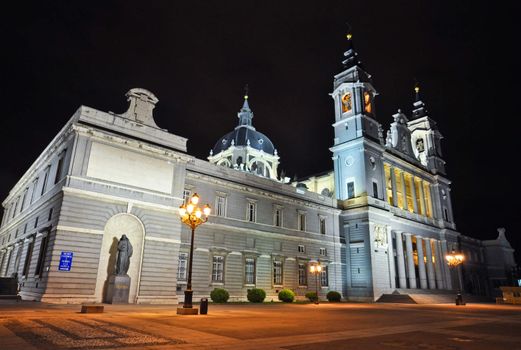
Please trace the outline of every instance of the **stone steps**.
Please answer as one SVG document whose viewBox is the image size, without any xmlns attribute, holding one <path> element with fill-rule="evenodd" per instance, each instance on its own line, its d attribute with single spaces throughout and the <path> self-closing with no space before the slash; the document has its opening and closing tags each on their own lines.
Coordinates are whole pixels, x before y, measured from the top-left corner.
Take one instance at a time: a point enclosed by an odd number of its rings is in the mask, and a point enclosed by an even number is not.
<svg viewBox="0 0 521 350">
<path fill-rule="evenodd" d="M 426 290 L 418 289 L 410 290 L 398 289 L 391 294 L 384 294 L 375 302 L 392 303 L 425 304 L 455 304 L 456 292 L 451 290 Z M 467 303 L 471 303 L 492 302 L 490 298 L 483 296 L 479 296 L 464 294 L 462 299 Z"/>
</svg>

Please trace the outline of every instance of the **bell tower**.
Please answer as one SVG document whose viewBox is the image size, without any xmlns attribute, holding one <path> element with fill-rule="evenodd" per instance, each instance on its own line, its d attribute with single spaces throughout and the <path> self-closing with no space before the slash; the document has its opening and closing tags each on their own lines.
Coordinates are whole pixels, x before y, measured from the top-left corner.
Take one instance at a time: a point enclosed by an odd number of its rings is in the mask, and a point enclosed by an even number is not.
<svg viewBox="0 0 521 350">
<path fill-rule="evenodd" d="M 347 34 L 347 50 L 344 54 L 343 66 L 344 70 L 334 77 L 334 89 L 331 95 L 334 101 L 335 115 L 335 121 L 332 125 L 334 129 L 334 145 L 330 149 L 333 154 L 335 177 L 335 188 L 337 200 L 343 201 L 364 195 L 372 195 L 379 198 L 383 196 L 377 188 L 383 188 L 378 178 L 374 181 L 378 184 L 374 185 L 371 177 L 366 176 L 368 171 L 375 169 L 380 159 L 377 148 L 384 143 L 381 126 L 375 118 L 375 106 L 374 101 L 377 93 L 371 82 L 371 75 L 366 72 L 355 50 L 351 34 Z M 366 141 L 370 141 L 373 146 L 368 146 Z"/>
<path fill-rule="evenodd" d="M 415 157 L 434 174 L 440 173 L 445 175 L 445 162 L 442 158 L 441 145 L 441 140 L 443 137 L 439 131 L 436 122 L 430 118 L 424 104 L 421 100 L 419 93 L 420 89 L 418 85 L 415 86 L 415 99 L 412 119 L 406 123 L 411 133 L 411 137 L 412 147 Z"/>
</svg>

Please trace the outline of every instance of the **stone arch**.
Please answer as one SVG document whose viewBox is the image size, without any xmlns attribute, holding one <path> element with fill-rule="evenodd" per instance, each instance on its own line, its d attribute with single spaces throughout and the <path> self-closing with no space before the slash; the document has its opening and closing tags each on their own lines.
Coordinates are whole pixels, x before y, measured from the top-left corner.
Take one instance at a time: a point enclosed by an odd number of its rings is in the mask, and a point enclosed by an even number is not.
<svg viewBox="0 0 521 350">
<path fill-rule="evenodd" d="M 232 167 L 231 162 L 226 158 L 224 158 L 220 160 L 217 163 L 217 165 L 219 165 L 227 167 Z"/>
<path fill-rule="evenodd" d="M 259 175 L 270 178 L 273 173 L 273 169 L 272 168 L 267 161 L 261 158 L 255 157 L 248 162 L 247 167 L 249 169 L 253 172 Z"/>
<path fill-rule="evenodd" d="M 105 226 L 101 247 L 100 254 L 95 295 L 98 302 L 106 302 L 106 295 L 109 277 L 114 273 L 117 250 L 117 244 L 122 235 L 126 235 L 133 247 L 133 254 L 130 260 L 130 266 L 128 272 L 131 281 L 129 295 L 129 303 L 136 303 L 139 291 L 145 232 L 144 226 L 140 219 L 132 214 L 124 213 L 120 213 L 110 217 Z"/>
</svg>

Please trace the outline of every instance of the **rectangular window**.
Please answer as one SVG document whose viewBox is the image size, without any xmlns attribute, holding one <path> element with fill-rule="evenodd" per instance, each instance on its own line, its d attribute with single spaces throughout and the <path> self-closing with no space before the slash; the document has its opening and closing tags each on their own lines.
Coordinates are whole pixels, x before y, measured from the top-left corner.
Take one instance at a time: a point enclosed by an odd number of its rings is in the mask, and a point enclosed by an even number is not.
<svg viewBox="0 0 521 350">
<path fill-rule="evenodd" d="M 387 196 L 388 202 L 390 205 L 394 205 L 393 200 L 393 192 L 392 185 L 391 172 L 391 168 L 388 164 L 384 164 L 385 180 L 385 185 Z"/>
<path fill-rule="evenodd" d="M 327 249 L 325 248 L 320 248 L 320 255 L 325 256 L 327 256 Z"/>
<path fill-rule="evenodd" d="M 42 237 L 40 247 L 40 251 L 39 251 L 37 263 L 35 272 L 35 276 L 42 276 L 43 269 L 45 261 L 46 254 L 49 237 L 48 233 L 47 235 L 43 236 Z"/>
<path fill-rule="evenodd" d="M 319 220 L 320 220 L 319 225 L 320 223 L 320 234 L 326 234 L 326 218 L 324 217 L 320 217 Z"/>
<path fill-rule="evenodd" d="M 212 281 L 215 282 L 223 282 L 224 266 L 224 257 L 222 256 L 214 256 L 213 258 L 212 271 Z"/>
<path fill-rule="evenodd" d="M 298 252 L 301 253 L 305 253 L 305 246 L 303 245 L 298 245 Z"/>
<path fill-rule="evenodd" d="M 28 191 L 28 189 L 27 187 L 24 191 L 22 198 L 22 202 L 20 208 L 20 212 L 22 212 L 25 206 L 26 199 Z"/>
<path fill-rule="evenodd" d="M 62 151 L 59 159 L 58 162 L 56 173 L 54 181 L 54 184 L 58 183 L 62 178 L 63 177 L 62 173 L 63 171 L 64 157 L 66 150 Z"/>
<path fill-rule="evenodd" d="M 53 209 L 52 207 L 49 211 L 48 217 L 48 221 L 51 221 L 53 213 Z"/>
<path fill-rule="evenodd" d="M 328 286 L 328 266 L 322 266 L 322 270 L 320 274 L 320 285 L 326 287 L 324 286 Z"/>
<path fill-rule="evenodd" d="M 184 189 L 183 194 L 183 203 L 186 205 L 190 199 L 192 193 L 191 190 L 187 189 Z"/>
<path fill-rule="evenodd" d="M 299 286 L 307 286 L 307 269 L 306 264 L 300 263 L 298 266 L 298 270 Z"/>
<path fill-rule="evenodd" d="M 414 212 L 414 206 L 413 201 L 414 203 L 414 199 L 412 196 L 413 176 L 409 174 L 404 172 L 404 177 L 406 192 L 407 210 L 411 212 Z"/>
<path fill-rule="evenodd" d="M 283 274 L 282 267 L 282 262 L 277 260 L 273 262 L 273 281 L 274 285 L 282 285 L 282 272 Z"/>
<path fill-rule="evenodd" d="M 401 209 L 405 209 L 405 205 L 403 195 L 403 190 L 402 173 L 399 169 L 394 169 L 395 174 L 396 188 L 397 206 Z"/>
<path fill-rule="evenodd" d="M 305 231 L 306 229 L 306 214 L 304 213 L 299 213 L 298 216 L 298 229 L 301 231 Z"/>
<path fill-rule="evenodd" d="M 448 212 L 447 208 L 444 208 L 443 211 L 444 215 L 444 219 L 445 221 L 449 221 L 448 218 Z"/>
<path fill-rule="evenodd" d="M 186 253 L 180 253 L 179 256 L 178 261 L 177 280 L 180 281 L 186 281 L 187 277 L 187 270 L 188 254 Z"/>
<path fill-rule="evenodd" d="M 14 207 L 14 209 L 12 213 L 12 218 L 14 218 L 16 214 L 17 211 L 20 198 L 21 197 L 18 197 L 15 202 Z"/>
<path fill-rule="evenodd" d="M 247 211 L 247 220 L 250 222 L 256 222 L 256 203 L 252 202 L 248 202 Z"/>
<path fill-rule="evenodd" d="M 26 256 L 24 264 L 23 273 L 22 275 L 24 276 L 28 276 L 29 268 L 30 268 L 30 264 L 32 257 L 33 250 L 34 244 L 34 240 L 32 240 L 32 241 L 28 243 L 27 255 Z"/>
<path fill-rule="evenodd" d="M 282 208 L 280 208 L 276 207 L 274 213 L 274 225 L 278 227 L 282 227 Z"/>
<path fill-rule="evenodd" d="M 217 196 L 216 199 L 216 215 L 221 217 L 225 217 L 226 215 L 226 197 L 222 196 Z"/>
<path fill-rule="evenodd" d="M 375 198 L 379 198 L 378 195 L 378 186 L 377 182 L 372 181 L 374 182 L 372 182 L 373 190 L 373 197 Z"/>
<path fill-rule="evenodd" d="M 423 183 L 424 197 L 426 204 L 426 216 L 428 217 L 432 217 L 432 207 L 431 196 L 430 187 L 429 183 Z"/>
<path fill-rule="evenodd" d="M 348 199 L 351 199 L 355 197 L 355 192 L 354 183 L 355 182 L 351 181 L 347 183 L 347 189 Z"/>
<path fill-rule="evenodd" d="M 425 215 L 425 210 L 423 202 L 421 196 L 421 180 L 414 178 L 414 185 L 415 189 L 416 201 L 419 215 Z"/>
<path fill-rule="evenodd" d="M 245 261 L 245 283 L 248 284 L 254 284 L 256 283 L 255 278 L 255 259 L 253 258 L 246 258 Z"/>
<path fill-rule="evenodd" d="M 39 219 L 39 217 L 36 217 L 34 225 L 34 228 L 37 228 Z"/>
<path fill-rule="evenodd" d="M 39 178 L 37 178 L 33 181 L 31 197 L 30 199 L 30 203 L 32 204 L 35 198 L 35 194 L 37 189 Z"/>
<path fill-rule="evenodd" d="M 50 166 L 47 166 L 46 170 L 45 168 L 44 178 L 42 186 L 41 194 L 42 196 L 45 192 L 47 188 L 47 184 L 50 168 Z"/>
</svg>

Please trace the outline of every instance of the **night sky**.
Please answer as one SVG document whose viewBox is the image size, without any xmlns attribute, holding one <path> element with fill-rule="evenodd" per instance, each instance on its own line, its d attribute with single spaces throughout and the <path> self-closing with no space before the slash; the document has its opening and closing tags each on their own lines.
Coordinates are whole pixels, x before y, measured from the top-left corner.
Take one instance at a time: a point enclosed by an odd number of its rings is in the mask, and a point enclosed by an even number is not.
<svg viewBox="0 0 521 350">
<path fill-rule="evenodd" d="M 2 44 L 0 144 L 4 150 L 0 175 L 0 198 L 4 197 L 81 104 L 122 114 L 128 106 L 124 95 L 130 88 L 139 87 L 152 91 L 160 99 L 154 114 L 157 124 L 171 132 L 188 138 L 188 153 L 204 159 L 217 140 L 235 127 L 245 84 L 250 84 L 250 105 L 255 113 L 253 125 L 273 141 L 281 157 L 281 167 L 289 177 L 301 177 L 332 169 L 330 147 L 333 142 L 333 104 L 330 95 L 334 75 L 342 70 L 341 62 L 346 43 L 347 21 L 351 25 L 355 46 L 380 95 L 376 98 L 376 117 L 387 130 L 398 107 L 410 115 L 415 80 L 420 81 L 422 98 L 444 137 L 443 150 L 452 189 L 457 227 L 461 233 L 481 239 L 497 238 L 496 227 L 506 226 L 508 238 L 521 258 L 520 185 L 516 169 L 520 164 L 520 40 L 519 1 L 459 1 L 191 1 L 180 5 L 170 1 L 73 2 L 69 1 L 10 2 L 3 6 L 0 22 Z"/>
</svg>

